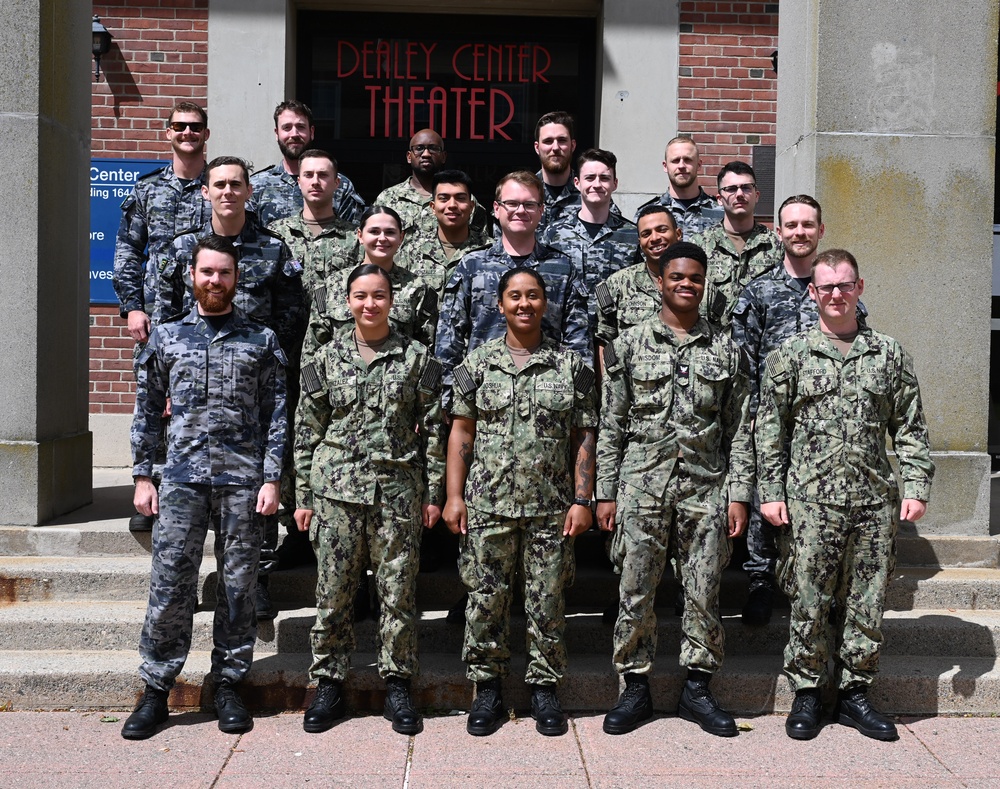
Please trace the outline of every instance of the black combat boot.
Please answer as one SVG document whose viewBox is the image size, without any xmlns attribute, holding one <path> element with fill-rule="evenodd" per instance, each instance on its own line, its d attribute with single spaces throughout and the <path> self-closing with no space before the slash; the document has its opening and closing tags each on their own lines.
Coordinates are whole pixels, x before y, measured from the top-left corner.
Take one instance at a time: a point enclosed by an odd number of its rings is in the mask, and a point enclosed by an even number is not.
<svg viewBox="0 0 1000 789">
<path fill-rule="evenodd" d="M 143 515 L 140 513 L 135 513 L 130 519 L 128 525 L 129 531 L 134 532 L 151 532 L 155 521 L 155 517 Z"/>
<path fill-rule="evenodd" d="M 532 685 L 531 714 L 536 723 L 536 731 L 547 736 L 558 736 L 568 733 L 568 720 L 559 703 L 554 686 L 548 685 Z"/>
<path fill-rule="evenodd" d="M 710 691 L 708 685 L 711 675 L 705 672 L 689 670 L 687 679 L 683 687 L 678 708 L 678 714 L 682 719 L 699 724 L 704 731 L 717 736 L 728 737 L 737 736 L 738 732 L 734 717 L 719 706 Z"/>
<path fill-rule="evenodd" d="M 133 740 L 146 739 L 154 735 L 168 718 L 168 700 L 169 692 L 147 685 L 143 695 L 132 713 L 126 720 L 121 733 L 123 738 Z"/>
<path fill-rule="evenodd" d="M 219 729 L 225 733 L 242 733 L 250 731 L 253 727 L 253 719 L 247 710 L 234 686 L 230 683 L 223 681 L 217 686 L 214 699 Z"/>
<path fill-rule="evenodd" d="M 873 707 L 867 697 L 867 688 L 863 686 L 857 686 L 840 692 L 837 709 L 838 722 L 855 728 L 865 736 L 878 740 L 889 741 L 898 739 L 898 733 L 895 725 L 890 719 L 879 712 Z"/>
<path fill-rule="evenodd" d="M 342 687 L 341 682 L 327 678 L 320 678 L 314 699 L 304 716 L 303 725 L 304 731 L 308 733 L 320 733 L 328 730 L 333 726 L 334 722 L 344 717 L 345 711 L 345 706 L 341 691 Z"/>
<path fill-rule="evenodd" d="M 414 735 L 422 731 L 422 722 L 421 717 L 413 708 L 410 695 L 410 681 L 399 677 L 391 676 L 386 678 L 386 695 L 383 713 L 384 718 L 392 722 L 392 729 L 398 733 L 409 735 Z"/>
<path fill-rule="evenodd" d="M 631 732 L 643 721 L 648 720 L 653 714 L 653 705 L 649 685 L 649 678 L 645 675 L 626 673 L 625 678 L 625 687 L 616 704 L 605 716 L 603 724 L 603 729 L 605 733 L 616 735 Z"/>
<path fill-rule="evenodd" d="M 488 736 L 497 730 L 503 722 L 504 710 L 501 682 L 500 678 L 495 678 L 477 683 L 477 693 L 467 720 L 467 730 L 469 734 L 476 736 Z"/>
<path fill-rule="evenodd" d="M 269 576 L 259 576 L 256 587 L 255 609 L 258 622 L 275 619 L 275 613 L 269 590 Z"/>
<path fill-rule="evenodd" d="M 767 573 L 752 573 L 750 580 L 750 588 L 748 600 L 742 611 L 742 620 L 744 624 L 757 627 L 767 625 L 771 618 L 775 585 L 772 576 Z"/>
<path fill-rule="evenodd" d="M 793 739 L 804 740 L 814 739 L 820 731 L 822 707 L 819 688 L 804 688 L 796 691 L 791 711 L 786 720 L 785 728 L 787 736 Z"/>
</svg>

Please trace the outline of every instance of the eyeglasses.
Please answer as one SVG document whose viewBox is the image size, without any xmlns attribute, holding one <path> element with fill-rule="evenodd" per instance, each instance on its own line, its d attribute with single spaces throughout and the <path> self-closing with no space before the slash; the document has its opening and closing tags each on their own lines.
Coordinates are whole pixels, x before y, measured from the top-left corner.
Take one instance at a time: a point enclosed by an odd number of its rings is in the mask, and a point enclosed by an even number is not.
<svg viewBox="0 0 1000 789">
<path fill-rule="evenodd" d="M 191 122 L 176 121 L 168 123 L 169 129 L 175 132 L 182 132 L 188 128 L 195 133 L 200 133 L 206 128 L 206 124 L 202 122 Z"/>
<path fill-rule="evenodd" d="M 424 152 L 428 152 L 434 154 L 439 154 L 443 152 L 443 146 L 434 144 L 419 144 L 410 146 L 409 150 L 416 155 Z"/>
<path fill-rule="evenodd" d="M 536 201 L 524 201 L 506 200 L 497 202 L 509 212 L 512 213 L 516 212 L 519 208 L 523 208 L 526 212 L 533 212 L 539 210 L 543 203 Z"/>
<path fill-rule="evenodd" d="M 846 294 L 853 292 L 857 285 L 857 281 L 848 281 L 839 283 L 814 286 L 816 290 L 824 295 L 832 295 L 834 290 L 838 289 L 841 293 Z"/>
<path fill-rule="evenodd" d="M 729 195 L 734 195 L 738 192 L 741 192 L 745 194 L 749 194 L 756 190 L 756 184 L 752 182 L 746 184 L 728 185 L 730 186 L 720 187 L 719 191 Z"/>
</svg>

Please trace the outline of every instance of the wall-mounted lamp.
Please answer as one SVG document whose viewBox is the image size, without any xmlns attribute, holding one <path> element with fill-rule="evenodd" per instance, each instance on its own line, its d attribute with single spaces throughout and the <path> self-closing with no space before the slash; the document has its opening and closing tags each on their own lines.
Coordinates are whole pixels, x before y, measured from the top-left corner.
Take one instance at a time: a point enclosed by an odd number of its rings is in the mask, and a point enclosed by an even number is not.
<svg viewBox="0 0 1000 789">
<path fill-rule="evenodd" d="M 113 36 L 101 23 L 98 16 L 94 14 L 92 24 L 92 51 L 95 62 L 95 82 L 99 79 L 101 57 L 109 52 Z"/>
</svg>

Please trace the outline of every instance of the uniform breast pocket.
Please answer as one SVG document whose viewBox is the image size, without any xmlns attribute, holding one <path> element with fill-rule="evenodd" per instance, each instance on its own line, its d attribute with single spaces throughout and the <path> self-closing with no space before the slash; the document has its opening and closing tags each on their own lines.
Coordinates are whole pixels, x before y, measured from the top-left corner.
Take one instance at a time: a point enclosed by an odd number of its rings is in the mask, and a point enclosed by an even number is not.
<svg viewBox="0 0 1000 789">
<path fill-rule="evenodd" d="M 401 375 L 386 375 L 382 382 L 383 406 L 386 411 L 397 413 L 405 412 L 411 408 L 416 396 L 414 383 L 409 377 Z"/>
<path fill-rule="evenodd" d="M 653 418 L 665 415 L 665 411 L 670 408 L 672 397 L 673 374 L 671 370 L 640 369 L 633 371 L 632 375 L 633 395 L 633 415 L 639 418 Z"/>
<path fill-rule="evenodd" d="M 332 409 L 332 418 L 341 418 L 353 409 L 358 397 L 357 384 L 353 377 L 343 380 L 329 383 L 328 400 Z"/>
<path fill-rule="evenodd" d="M 718 364 L 706 363 L 699 363 L 695 368 L 693 377 L 695 405 L 698 412 L 718 411 L 720 406 L 724 391 L 728 384 L 730 376 L 728 371 Z"/>
<path fill-rule="evenodd" d="M 261 365 L 263 350 L 260 346 L 241 343 L 226 343 L 223 352 L 224 365 L 222 382 L 225 401 L 230 405 L 241 410 L 250 410 L 258 403 L 258 371 Z"/>
<path fill-rule="evenodd" d="M 860 386 L 859 391 L 859 418 L 868 422 L 887 422 L 889 414 L 888 385 L 882 376 L 864 375 L 859 379 Z"/>
<path fill-rule="evenodd" d="M 799 378 L 797 391 L 798 397 L 798 418 L 805 420 L 835 420 L 838 416 L 835 393 L 838 386 L 838 380 L 834 375 L 821 374 L 804 375 Z"/>
<path fill-rule="evenodd" d="M 510 428 L 513 399 L 513 382 L 492 382 L 486 381 L 477 389 L 476 404 L 478 414 L 477 429 L 485 432 L 496 433 L 504 432 Z"/>
<path fill-rule="evenodd" d="M 539 382 L 535 390 L 535 420 L 536 434 L 541 437 L 563 438 L 569 435 L 571 427 L 571 417 L 574 398 L 574 391 L 571 383 L 557 383 Z"/>
</svg>

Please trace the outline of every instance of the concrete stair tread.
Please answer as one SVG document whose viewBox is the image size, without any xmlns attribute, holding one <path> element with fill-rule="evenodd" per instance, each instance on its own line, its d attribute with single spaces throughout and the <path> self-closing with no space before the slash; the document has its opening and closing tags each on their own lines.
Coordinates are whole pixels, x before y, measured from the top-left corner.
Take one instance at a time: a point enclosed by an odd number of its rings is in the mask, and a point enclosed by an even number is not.
<svg viewBox="0 0 1000 789">
<path fill-rule="evenodd" d="M 139 660 L 135 651 L 0 651 L 0 699 L 15 709 L 130 709 L 143 687 L 136 671 Z M 995 658 L 884 656 L 872 700 L 885 711 L 896 713 L 995 713 L 1000 684 L 1000 662 Z M 777 656 L 731 656 L 713 680 L 712 689 L 721 704 L 740 716 L 787 711 L 793 697 L 780 673 L 781 658 Z M 258 710 L 303 710 L 310 698 L 307 674 L 311 658 L 305 652 L 264 656 L 256 661 L 242 690 L 249 707 Z M 473 695 L 459 656 L 432 654 L 421 656 L 421 674 L 414 682 L 414 698 L 419 707 L 441 711 L 467 709 Z M 569 671 L 559 691 L 563 706 L 570 710 L 607 710 L 614 702 L 620 688 L 608 655 L 571 656 Z M 211 696 L 206 684 L 210 666 L 209 652 L 192 652 L 170 700 L 175 708 L 211 707 Z M 346 686 L 348 703 L 355 710 L 370 711 L 380 709 L 383 685 L 377 674 L 372 653 L 355 654 L 352 674 Z M 684 676 L 673 660 L 663 656 L 651 683 L 657 710 L 672 711 Z M 507 705 L 523 710 L 527 706 L 528 692 L 523 683 L 523 656 L 514 656 L 511 676 L 504 681 L 504 695 Z"/>
</svg>

